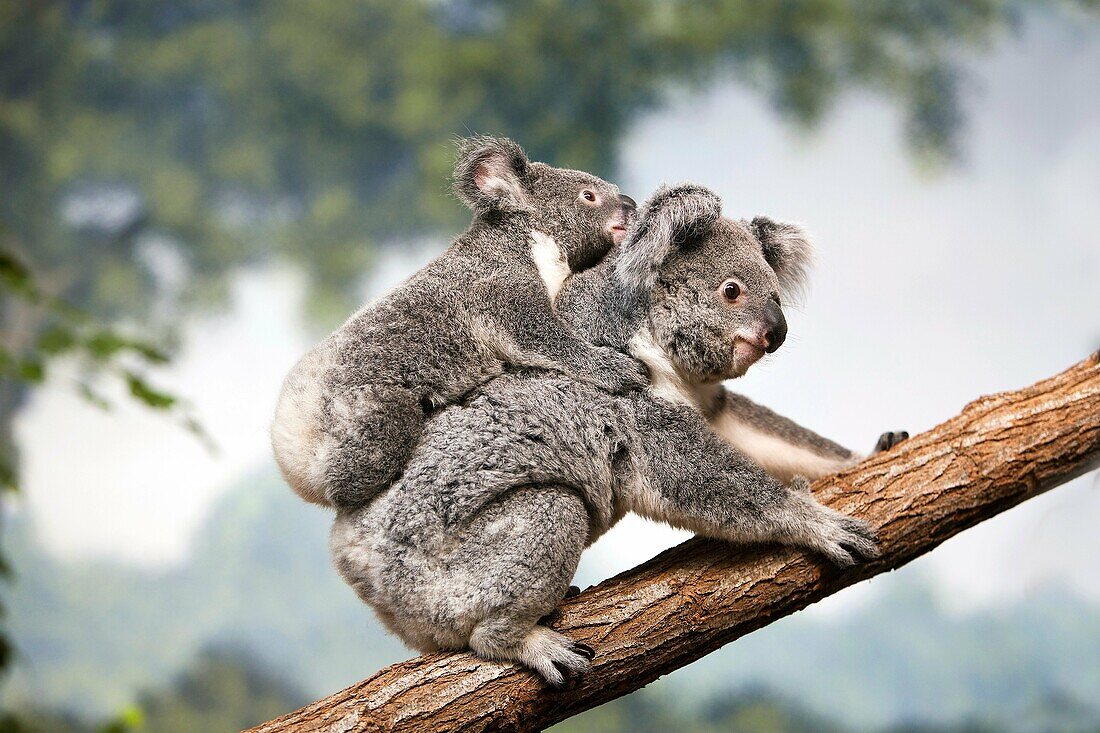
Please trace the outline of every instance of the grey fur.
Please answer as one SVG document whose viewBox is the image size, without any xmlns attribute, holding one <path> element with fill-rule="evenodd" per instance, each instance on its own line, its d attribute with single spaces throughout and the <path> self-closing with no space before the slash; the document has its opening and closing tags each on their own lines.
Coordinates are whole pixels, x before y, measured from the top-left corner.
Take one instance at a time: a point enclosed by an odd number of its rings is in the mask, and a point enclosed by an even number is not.
<svg viewBox="0 0 1100 733">
<path fill-rule="evenodd" d="M 558 313 L 593 342 L 635 354 L 650 369 L 652 388 L 617 396 L 571 376 L 530 369 L 500 376 L 479 388 L 464 405 L 447 408 L 429 422 L 403 476 L 368 506 L 336 514 L 330 546 L 337 570 L 393 631 L 420 651 L 469 648 L 483 658 L 525 663 L 555 686 L 587 668 L 591 651 L 539 623 L 566 594 L 582 550 L 630 510 L 705 535 L 737 542 L 774 542 L 816 550 L 841 567 L 878 554 L 873 534 L 864 523 L 822 506 L 810 495 L 805 477 L 797 476 L 787 485 L 718 435 L 729 414 L 785 445 L 841 464 L 853 460 L 851 452 L 763 408 L 724 392 L 718 380 L 743 373 L 750 364 L 735 351 L 732 334 L 758 328 L 780 283 L 760 244 L 746 225 L 713 216 L 715 196 L 704 189 L 684 187 L 659 191 L 645 206 L 635 233 L 601 264 L 572 278 L 558 301 Z M 724 303 L 716 291 L 731 276 L 745 284 L 745 299 Z M 682 217 L 684 211 L 701 211 L 698 220 Z"/>
<path fill-rule="evenodd" d="M 661 186 L 644 204 L 631 239 L 631 246 L 623 250 L 616 259 L 615 269 L 621 282 L 628 290 L 647 291 L 654 285 L 659 269 L 675 248 L 704 234 L 721 217 L 721 201 L 716 195 L 703 187 L 691 184 L 685 184 L 678 186 Z"/>
<path fill-rule="evenodd" d="M 365 504 L 399 475 L 415 445 L 428 414 L 457 401 L 507 368 L 532 366 L 561 371 L 614 392 L 644 385 L 644 378 L 628 356 L 584 342 L 553 314 L 551 287 L 556 289 L 567 275 L 600 261 L 633 218 L 634 204 L 613 185 L 589 174 L 530 162 L 518 145 L 507 139 L 480 137 L 461 142 L 455 169 L 454 191 L 476 214 L 470 227 L 440 256 L 391 293 L 359 311 L 302 359 L 285 381 L 272 431 L 276 458 L 288 482 L 305 500 L 347 508 Z"/>
<path fill-rule="evenodd" d="M 785 297 L 793 297 L 802 290 L 809 270 L 813 263 L 813 249 L 806 232 L 796 225 L 776 222 L 767 217 L 757 216 L 749 224 L 749 229 L 761 244 L 764 257 L 775 271 L 782 291 Z"/>
</svg>

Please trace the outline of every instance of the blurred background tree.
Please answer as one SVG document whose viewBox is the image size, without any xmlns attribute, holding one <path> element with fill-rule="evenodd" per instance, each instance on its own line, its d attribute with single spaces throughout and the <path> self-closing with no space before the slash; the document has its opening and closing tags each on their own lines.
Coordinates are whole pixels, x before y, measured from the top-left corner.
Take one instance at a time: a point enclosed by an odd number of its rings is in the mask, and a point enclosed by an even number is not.
<svg viewBox="0 0 1100 733">
<path fill-rule="evenodd" d="M 160 7 L 128 0 L 73 1 L 0 4 L 0 171 L 4 193 L 0 214 L 49 291 L 106 318 L 142 318 L 176 309 L 155 309 L 157 296 L 176 295 L 187 305 L 216 305 L 232 269 L 273 255 L 288 258 L 309 272 L 315 285 L 313 304 L 326 321 L 344 312 L 377 248 L 458 227 L 464 212 L 444 194 L 452 157 L 451 138 L 469 132 L 512 134 L 536 157 L 614 177 L 616 146 L 628 124 L 675 83 L 694 83 L 716 73 L 735 73 L 766 93 L 796 123 L 816 122 L 841 91 L 865 86 L 894 99 L 907 115 L 906 140 L 921 156 L 951 157 L 960 120 L 953 62 L 962 48 L 982 45 L 1013 19 L 1010 4 L 993 0 L 874 3 L 810 0 L 763 4 L 621 0 L 604 3 L 458 0 L 402 3 L 344 0 L 317 3 L 193 0 Z"/>
</svg>

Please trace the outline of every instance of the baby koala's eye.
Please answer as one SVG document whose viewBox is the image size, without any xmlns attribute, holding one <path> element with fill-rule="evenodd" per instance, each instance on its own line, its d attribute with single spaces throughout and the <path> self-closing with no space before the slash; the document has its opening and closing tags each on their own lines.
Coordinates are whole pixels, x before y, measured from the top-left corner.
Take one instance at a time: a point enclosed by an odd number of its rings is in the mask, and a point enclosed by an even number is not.
<svg viewBox="0 0 1100 733">
<path fill-rule="evenodd" d="M 595 203 L 597 200 L 597 196 L 594 191 L 587 189 L 581 190 L 581 198 L 587 202 L 591 203 Z"/>
<path fill-rule="evenodd" d="M 741 286 L 736 281 L 728 280 L 721 286 L 722 295 L 729 301 L 735 301 L 742 291 Z"/>
</svg>

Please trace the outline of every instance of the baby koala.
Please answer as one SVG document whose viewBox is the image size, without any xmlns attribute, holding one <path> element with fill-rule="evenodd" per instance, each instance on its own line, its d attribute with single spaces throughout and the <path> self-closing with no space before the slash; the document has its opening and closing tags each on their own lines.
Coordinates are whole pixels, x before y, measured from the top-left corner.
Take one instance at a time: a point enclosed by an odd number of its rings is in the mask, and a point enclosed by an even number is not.
<svg viewBox="0 0 1100 733">
<path fill-rule="evenodd" d="M 774 542 L 819 553 L 841 567 L 878 555 L 874 534 L 865 523 L 819 504 L 803 476 L 777 478 L 752 457 L 762 449 L 776 464 L 785 450 L 784 474 L 853 463 L 855 454 L 776 414 L 726 398 L 720 380 L 739 376 L 782 342 L 786 330 L 780 294 L 798 286 L 808 263 L 809 245 L 799 229 L 761 219 L 751 223 L 722 218 L 719 198 L 704 188 L 689 185 L 659 190 L 644 206 L 635 231 L 600 264 L 571 278 L 558 301 L 558 314 L 591 341 L 631 353 L 648 365 L 653 386 L 616 396 L 566 375 L 536 370 L 502 375 L 477 389 L 463 405 L 447 408 L 430 420 L 404 474 L 369 506 L 337 513 L 330 541 L 336 569 L 393 632 L 420 651 L 468 648 L 482 658 L 523 663 L 554 686 L 585 670 L 598 650 L 573 641 L 543 623 L 565 595 L 583 550 L 629 511 L 707 536 L 734 542 Z M 712 428 L 717 423 L 742 429 L 744 448 Z"/>
<path fill-rule="evenodd" d="M 613 393 L 644 385 L 643 373 L 629 356 L 585 342 L 556 317 L 552 304 L 567 276 L 596 264 L 626 233 L 633 220 L 636 204 L 611 184 L 587 173 L 530 162 L 521 147 L 504 138 L 476 137 L 461 141 L 454 173 L 454 191 L 475 213 L 470 227 L 445 252 L 389 294 L 363 308 L 301 359 L 285 380 L 271 431 L 275 458 L 287 482 L 306 501 L 343 508 L 365 505 L 399 475 L 419 437 L 427 414 L 456 401 L 508 367 L 537 367 L 558 371 Z"/>
</svg>

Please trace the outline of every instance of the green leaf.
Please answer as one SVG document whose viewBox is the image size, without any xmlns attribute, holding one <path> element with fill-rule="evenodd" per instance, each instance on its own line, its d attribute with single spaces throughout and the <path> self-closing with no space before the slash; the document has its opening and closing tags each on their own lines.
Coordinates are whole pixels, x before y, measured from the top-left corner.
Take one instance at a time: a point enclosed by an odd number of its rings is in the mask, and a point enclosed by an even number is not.
<svg viewBox="0 0 1100 733">
<path fill-rule="evenodd" d="M 150 364 L 162 364 L 170 361 L 166 353 L 146 342 L 126 337 L 107 329 L 103 329 L 95 333 L 85 341 L 84 345 L 89 354 L 98 361 L 107 361 L 121 352 L 127 351 L 137 354 Z"/>
<path fill-rule="evenodd" d="M 105 329 L 97 332 L 85 340 L 84 346 L 88 353 L 94 358 L 101 361 L 109 360 L 127 347 L 127 342 L 122 336 L 112 331 Z"/>
<path fill-rule="evenodd" d="M 38 351 L 47 356 L 54 356 L 72 349 L 77 344 L 77 336 L 70 328 L 61 324 L 54 324 L 44 330 L 38 338 L 37 347 Z"/>
<path fill-rule="evenodd" d="M 164 364 L 168 363 L 170 359 L 165 352 L 146 342 L 135 340 L 128 340 L 128 348 L 140 355 L 149 363 L 154 364 Z"/>
<path fill-rule="evenodd" d="M 37 290 L 30 270 L 22 262 L 9 252 L 0 250 L 0 282 L 10 289 L 23 295 L 36 296 Z"/>
<path fill-rule="evenodd" d="M 19 364 L 17 372 L 18 377 L 24 381 L 39 384 L 44 381 L 46 372 L 44 363 L 40 360 L 34 357 L 30 357 Z"/>
<path fill-rule="evenodd" d="M 185 415 L 181 421 L 183 428 L 201 442 L 205 449 L 212 455 L 218 454 L 218 447 L 212 436 L 208 433 L 202 424 L 193 415 Z"/>
<path fill-rule="evenodd" d="M 141 728 L 144 724 L 144 715 L 140 708 L 132 706 L 122 711 L 118 716 L 97 728 L 97 733 L 130 733 L 135 730 Z"/>
<path fill-rule="evenodd" d="M 7 450 L 0 449 L 0 490 L 13 493 L 18 491 L 17 476 L 17 469 L 15 459 L 11 452 L 11 446 L 7 446 Z"/>
<path fill-rule="evenodd" d="M 166 410 L 176 404 L 177 398 L 171 395 L 152 388 L 140 375 L 127 371 L 125 377 L 131 395 L 148 406 L 155 409 Z"/>
</svg>

